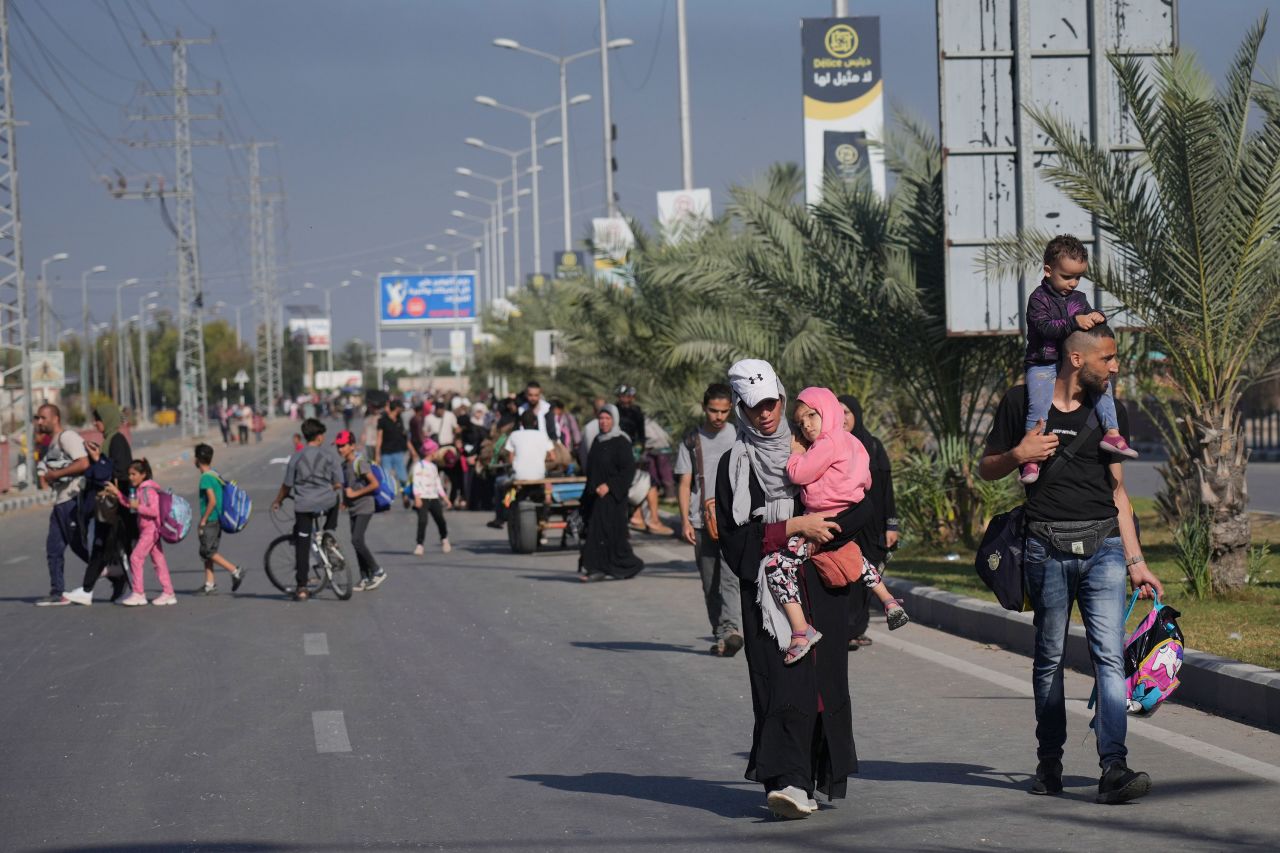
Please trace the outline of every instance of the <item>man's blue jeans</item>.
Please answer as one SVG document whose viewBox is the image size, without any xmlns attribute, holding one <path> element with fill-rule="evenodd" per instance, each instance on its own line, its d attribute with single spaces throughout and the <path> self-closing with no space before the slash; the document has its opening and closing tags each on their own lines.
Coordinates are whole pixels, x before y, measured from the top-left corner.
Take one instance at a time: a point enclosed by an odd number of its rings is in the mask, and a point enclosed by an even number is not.
<svg viewBox="0 0 1280 853">
<path fill-rule="evenodd" d="M 395 478 L 398 489 L 402 490 L 406 483 L 410 482 L 410 477 L 407 465 L 407 452 L 388 453 L 385 452 L 381 454 L 383 471 Z"/>
<path fill-rule="evenodd" d="M 1057 373 L 1057 364 L 1028 366 L 1025 375 L 1028 398 L 1028 407 L 1025 422 L 1025 429 L 1029 431 L 1034 428 L 1039 420 L 1043 419 L 1047 421 L 1052 402 Z M 1093 401 L 1100 422 L 1105 430 L 1119 429 L 1112 384 L 1108 382 L 1105 392 Z"/>
<path fill-rule="evenodd" d="M 1034 535 L 1028 535 L 1025 552 L 1024 572 L 1030 600 L 1033 606 L 1036 631 L 1033 677 L 1039 759 L 1061 759 L 1067 735 L 1063 674 L 1064 649 L 1073 603 L 1079 603 L 1099 695 L 1094 720 L 1100 764 L 1103 770 L 1127 757 L 1126 683 L 1123 659 L 1124 627 L 1127 576 L 1121 539 L 1117 536 L 1106 539 L 1102 547 L 1086 560 L 1058 550 Z"/>
</svg>

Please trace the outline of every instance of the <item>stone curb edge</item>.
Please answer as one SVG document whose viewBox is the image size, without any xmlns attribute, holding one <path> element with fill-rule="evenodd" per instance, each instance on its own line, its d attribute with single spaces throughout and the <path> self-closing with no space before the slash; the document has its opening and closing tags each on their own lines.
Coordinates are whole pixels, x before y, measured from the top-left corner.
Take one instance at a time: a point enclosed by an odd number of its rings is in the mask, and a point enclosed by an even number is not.
<svg viewBox="0 0 1280 853">
<path fill-rule="evenodd" d="M 32 494 L 28 494 L 10 498 L 0 499 L 0 515 L 38 505 L 52 503 L 53 493 L 47 490 Z"/>
<path fill-rule="evenodd" d="M 1207 711 L 1280 732 L 1280 672 L 1187 648 L 1185 652 L 1180 686 L 1171 701 L 1195 706 Z M 896 597 L 903 599 L 911 620 L 980 642 L 996 644 L 1028 656 L 1033 655 L 1035 633 L 1031 613 L 1016 613 L 1005 610 L 998 604 L 956 594 L 902 579 L 885 577 L 885 582 Z M 1066 644 L 1066 663 L 1074 669 L 1089 672 L 1091 667 L 1083 626 L 1072 624 Z"/>
</svg>

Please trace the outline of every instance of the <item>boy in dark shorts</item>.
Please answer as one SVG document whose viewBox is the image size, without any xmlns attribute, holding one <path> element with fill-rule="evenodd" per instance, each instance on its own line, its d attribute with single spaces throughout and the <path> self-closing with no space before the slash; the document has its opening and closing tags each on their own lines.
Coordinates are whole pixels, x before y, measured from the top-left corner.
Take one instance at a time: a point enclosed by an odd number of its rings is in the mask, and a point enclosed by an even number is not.
<svg viewBox="0 0 1280 853">
<path fill-rule="evenodd" d="M 195 592 L 199 595 L 214 595 L 217 591 L 214 568 L 215 564 L 232 573 L 232 592 L 239 590 L 244 578 L 244 570 L 235 566 L 219 553 L 222 530 L 220 525 L 223 481 L 211 467 L 214 451 L 210 445 L 201 443 L 194 448 L 195 465 L 201 473 L 198 485 L 200 513 L 198 528 L 199 556 L 204 560 L 204 585 Z"/>
</svg>

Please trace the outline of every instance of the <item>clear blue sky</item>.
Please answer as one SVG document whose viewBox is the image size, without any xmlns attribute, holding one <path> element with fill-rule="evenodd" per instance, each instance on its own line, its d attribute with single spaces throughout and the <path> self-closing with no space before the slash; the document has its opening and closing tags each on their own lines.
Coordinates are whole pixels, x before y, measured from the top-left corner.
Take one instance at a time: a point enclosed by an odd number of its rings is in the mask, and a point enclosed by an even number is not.
<svg viewBox="0 0 1280 853">
<path fill-rule="evenodd" d="M 26 265 L 33 283 L 42 258 L 66 250 L 73 259 L 50 265 L 61 319 L 78 327 L 79 273 L 99 263 L 109 266 L 91 295 L 96 320 L 110 319 L 115 283 L 131 276 L 154 280 L 173 306 L 174 247 L 155 202 L 112 200 L 97 178 L 101 175 L 173 174 L 173 150 L 131 148 L 126 141 L 168 136 L 171 124 L 130 122 L 132 112 L 169 112 L 171 101 L 142 95 L 143 88 L 169 88 L 168 50 L 142 47 L 140 36 L 217 35 L 217 45 L 190 47 L 193 86 L 222 85 L 222 96 L 195 101 L 195 112 L 222 112 L 223 120 L 198 122 L 195 136 L 239 143 L 250 138 L 279 140 L 280 148 L 264 153 L 264 175 L 281 177 L 287 195 L 284 236 L 279 248 L 282 293 L 309 281 L 326 286 L 351 277 L 350 270 L 386 271 L 393 256 L 426 261 L 425 241 L 453 250 L 442 231 L 456 225 L 454 190 L 491 193 L 490 185 L 453 175 L 457 165 L 496 175 L 509 173 L 509 160 L 462 144 L 468 135 L 511 149 L 528 146 L 528 122 L 473 103 L 480 93 L 528 110 L 551 105 L 559 99 L 554 65 L 490 45 L 494 37 L 508 37 L 552 53 L 572 53 L 598 45 L 598 0 L 11 0 L 11 29 L 17 118 L 29 122 L 18 134 Z M 799 18 L 829 15 L 829 0 L 689 0 L 695 182 L 713 188 L 718 208 L 729 185 L 749 180 L 773 162 L 801 159 Z M 636 45 L 613 53 L 612 110 L 619 129 L 617 188 L 624 210 L 648 222 L 656 217 L 655 192 L 680 186 L 674 0 L 615 0 L 610 5 L 610 37 L 631 37 Z M 243 152 L 213 146 L 196 150 L 201 258 L 208 304 L 249 301 L 246 167 Z M 880 15 L 888 100 L 937 126 L 937 71 L 933 0 L 853 1 L 853 14 Z M 593 101 L 572 109 L 571 133 L 576 238 L 604 207 L 599 62 L 588 58 L 570 67 L 570 94 L 588 93 Z M 1181 38 L 1219 79 L 1246 28 L 1278 3 L 1261 0 L 1181 0 Z M 334 295 L 337 341 L 372 336 L 372 297 L 359 281 Z M 557 149 L 548 149 L 542 186 L 544 268 L 560 241 L 560 169 Z M 1261 67 L 1274 70 L 1280 58 L 1280 21 L 1273 20 Z M 542 136 L 559 135 L 556 113 L 543 120 Z M 386 346 L 408 344 L 407 334 L 385 336 Z M 524 270 L 532 266 L 526 229 Z"/>
</svg>

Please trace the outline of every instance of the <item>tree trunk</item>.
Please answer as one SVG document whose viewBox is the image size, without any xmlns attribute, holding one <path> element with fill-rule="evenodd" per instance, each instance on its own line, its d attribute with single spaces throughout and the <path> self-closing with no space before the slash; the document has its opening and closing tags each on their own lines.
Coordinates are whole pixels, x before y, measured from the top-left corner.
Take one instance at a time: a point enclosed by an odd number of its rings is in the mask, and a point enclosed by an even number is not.
<svg viewBox="0 0 1280 853">
<path fill-rule="evenodd" d="M 1247 506 L 1246 470 L 1248 453 L 1237 408 L 1238 394 L 1229 399 L 1212 405 L 1187 418 L 1187 423 L 1201 450 L 1195 460 L 1195 475 L 1198 479 L 1199 500 L 1208 512 L 1210 520 L 1210 571 L 1214 592 L 1221 592 L 1241 588 L 1246 582 L 1251 529 Z"/>
</svg>

